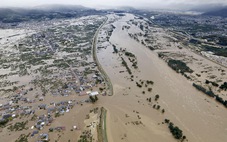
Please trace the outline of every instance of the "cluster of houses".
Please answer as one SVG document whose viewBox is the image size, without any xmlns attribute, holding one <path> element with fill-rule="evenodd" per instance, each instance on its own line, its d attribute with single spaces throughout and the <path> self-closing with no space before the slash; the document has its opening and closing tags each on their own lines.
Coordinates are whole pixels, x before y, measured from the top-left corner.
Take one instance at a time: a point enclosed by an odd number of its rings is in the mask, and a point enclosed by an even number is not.
<svg viewBox="0 0 227 142">
<path fill-rule="evenodd" d="M 104 81 L 97 69 L 97 65 L 92 61 L 91 54 L 91 35 L 90 33 L 95 31 L 91 29 L 84 30 L 85 25 L 81 24 L 81 29 L 75 26 L 68 26 L 68 25 L 46 29 L 43 32 L 35 33 L 21 41 L 16 47 L 20 50 L 19 55 L 24 53 L 33 55 L 35 56 L 30 59 L 38 64 L 31 62 L 29 58 L 25 58 L 25 62 L 26 66 L 32 66 L 28 69 L 31 73 L 32 79 L 30 83 L 14 92 L 12 96 L 8 97 L 3 104 L 0 104 L 0 124 L 4 129 L 8 127 L 7 123 L 10 122 L 10 125 L 17 121 L 24 121 L 28 120 L 31 122 L 25 125 L 29 125 L 30 137 L 38 137 L 37 142 L 47 141 L 50 139 L 48 133 L 43 133 L 44 129 L 49 127 L 49 132 L 59 131 L 63 131 L 67 128 L 63 126 L 51 127 L 51 124 L 59 117 L 71 111 L 76 105 L 80 105 L 83 103 L 90 102 L 89 96 L 95 96 L 101 94 L 96 90 L 104 87 Z M 43 85 L 43 88 L 48 89 L 47 93 L 41 92 L 43 91 L 39 84 L 42 78 L 53 81 L 47 85 Z M 59 81 L 58 87 L 51 88 L 52 84 L 51 83 Z M 67 64 L 66 68 L 62 68 L 57 65 L 62 63 Z M 55 98 L 59 98 L 55 100 L 51 100 L 48 98 Z M 77 129 L 77 127 L 73 125 L 73 129 Z M 42 73 L 46 71 L 48 72 L 44 75 Z M 88 20 L 84 19 L 82 20 L 86 22 Z M 69 63 L 65 61 L 73 61 Z M 26 88 L 31 85 L 33 87 Z M 60 97 L 64 98 L 61 101 Z M 51 74 L 47 71 L 53 72 Z M 37 66 L 42 65 L 40 68 Z M 80 40 L 74 40 L 78 38 Z M 105 90 L 103 91 L 105 95 Z M 67 96 L 68 100 L 66 102 Z"/>
<path fill-rule="evenodd" d="M 24 96 L 27 94 L 28 90 L 22 90 L 19 94 L 13 95 L 9 101 L 4 104 L 0 104 L 0 114 L 2 117 L 0 121 L 5 121 L 10 119 L 11 120 L 19 116 L 27 116 L 35 113 L 35 109 L 30 105 L 29 104 L 33 103 L 36 101 L 30 99 Z M 24 105 L 19 105 L 22 104 Z M 28 105 L 25 105 L 26 104 Z"/>
<path fill-rule="evenodd" d="M 71 73 L 67 75 L 67 82 L 62 88 L 54 89 L 56 90 L 51 90 L 51 94 L 55 96 L 59 95 L 63 96 L 67 96 L 74 92 L 80 96 L 89 95 L 89 90 L 91 90 L 99 84 L 104 82 L 103 78 L 101 77 L 99 73 L 95 73 L 91 74 L 90 75 L 85 77 L 82 72 L 79 72 L 78 70 L 74 70 L 69 72 Z"/>
<path fill-rule="evenodd" d="M 42 134 L 38 135 L 45 126 L 50 126 L 53 121 L 65 113 L 68 113 L 75 105 L 79 105 L 82 103 L 86 102 L 90 102 L 89 97 L 84 98 L 86 99 L 80 100 L 72 100 L 55 102 L 53 99 L 50 103 L 45 103 L 44 104 L 45 96 L 41 95 L 35 95 L 33 99 L 30 99 L 28 94 L 34 90 L 30 88 L 26 90 L 17 91 L 17 94 L 12 96 L 8 102 L 4 104 L 0 104 L 0 117 L 1 115 L 0 123 L 3 124 L 3 122 L 13 121 L 16 118 L 25 118 L 25 119 L 30 117 L 35 116 L 34 121 L 34 125 L 29 129 L 33 130 L 30 135 L 31 137 L 38 136 L 40 140 L 39 139 L 40 142 L 46 139 L 48 139 L 48 134 Z M 90 87 L 88 88 L 81 86 L 80 85 L 79 90 L 80 91 L 77 95 L 78 97 L 85 94 L 83 93 L 85 92 L 87 96 L 92 96 L 99 95 L 99 91 L 85 91 L 91 89 Z M 68 93 L 70 89 L 68 88 L 72 87 L 75 90 L 72 83 L 69 83 L 67 89 L 63 89 L 57 92 Z M 50 128 L 49 132 L 50 131 L 64 131 L 65 127 L 60 126 L 55 128 Z M 40 112 L 41 110 L 43 113 L 42 115 L 36 116 L 36 112 Z M 54 95 L 54 92 L 51 93 Z"/>
</svg>

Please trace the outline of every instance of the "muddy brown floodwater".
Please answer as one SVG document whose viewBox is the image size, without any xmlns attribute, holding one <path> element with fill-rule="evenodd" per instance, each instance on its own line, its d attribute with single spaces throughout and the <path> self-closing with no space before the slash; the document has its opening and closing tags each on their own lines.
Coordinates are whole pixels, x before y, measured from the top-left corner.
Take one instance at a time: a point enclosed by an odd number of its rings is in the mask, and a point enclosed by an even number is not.
<svg viewBox="0 0 227 142">
<path fill-rule="evenodd" d="M 132 73 L 134 77 L 134 81 L 131 81 L 130 76 L 126 71 L 125 67 L 121 65 L 121 59 L 118 54 L 113 54 L 113 47 L 109 45 L 106 49 L 100 49 L 97 54 L 99 61 L 110 78 L 113 85 L 114 95 L 104 99 L 100 99 L 100 103 L 108 110 L 107 115 L 107 126 L 108 142 L 114 142 L 124 141 L 131 142 L 161 142 L 165 141 L 172 142 L 176 141 L 169 131 L 167 124 L 162 124 L 165 118 L 167 118 L 182 130 L 188 141 L 195 142 L 223 142 L 227 140 L 227 110 L 221 105 L 212 100 L 205 95 L 193 88 L 192 83 L 182 76 L 174 71 L 162 60 L 158 57 L 157 53 L 153 52 L 128 36 L 128 30 L 122 30 L 122 25 L 128 25 L 127 21 L 134 19 L 134 15 L 127 14 L 112 24 L 117 28 L 114 29 L 111 37 L 110 38 L 110 43 L 116 45 L 117 48 L 124 48 L 136 56 L 138 63 L 138 70 L 132 69 Z M 148 92 L 146 87 L 138 88 L 135 83 L 141 80 L 151 80 L 155 83 L 152 87 L 152 92 Z M 158 102 L 154 101 L 154 97 L 158 93 L 160 97 Z M 160 110 L 153 109 L 153 104 L 160 105 Z M 151 104 L 146 100 L 149 97 L 153 98 Z M 135 28 L 129 29 L 131 33 L 132 31 L 140 30 Z M 105 35 L 100 31 L 99 38 Z M 141 122 L 140 124 L 134 124 L 135 120 Z M 161 109 L 165 109 L 165 113 L 161 114 Z M 119 74 L 119 71 L 125 71 L 125 72 Z M 109 18 L 114 16 L 109 14 Z M 145 90 L 145 94 L 141 93 Z"/>
</svg>

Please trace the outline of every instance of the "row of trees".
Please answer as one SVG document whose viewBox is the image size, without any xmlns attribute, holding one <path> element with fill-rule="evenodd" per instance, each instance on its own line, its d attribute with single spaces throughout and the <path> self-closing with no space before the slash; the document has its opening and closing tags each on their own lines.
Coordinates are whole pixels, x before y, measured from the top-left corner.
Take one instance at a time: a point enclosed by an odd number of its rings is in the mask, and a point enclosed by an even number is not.
<svg viewBox="0 0 227 142">
<path fill-rule="evenodd" d="M 227 91 L 227 82 L 224 82 L 219 88 L 223 90 Z"/>
<path fill-rule="evenodd" d="M 227 108 L 227 100 L 225 100 L 219 96 L 214 94 L 212 90 L 207 90 L 203 87 L 194 83 L 193 82 L 193 86 L 198 90 L 202 92 L 210 97 L 215 98 L 216 101 L 222 104 Z"/>
<path fill-rule="evenodd" d="M 156 102 L 159 98 L 159 95 L 157 95 L 159 94 L 155 95 L 155 100 Z"/>
<path fill-rule="evenodd" d="M 127 56 L 136 58 L 135 57 L 135 55 L 133 53 L 129 52 L 126 51 L 125 54 Z"/>
<path fill-rule="evenodd" d="M 118 50 L 115 45 L 112 45 L 113 47 L 114 52 L 112 53 L 118 53 Z"/>
<path fill-rule="evenodd" d="M 216 101 L 217 101 L 222 104 L 227 108 L 227 100 L 223 100 L 223 98 L 222 98 L 217 95 L 216 97 Z"/>
<path fill-rule="evenodd" d="M 213 90 L 205 90 L 207 89 L 203 87 L 194 83 L 192 85 L 198 90 L 202 92 L 210 97 L 215 97 L 216 95 L 211 91 Z"/>
<path fill-rule="evenodd" d="M 178 127 L 176 126 L 171 122 L 169 122 L 171 121 L 167 119 L 163 120 L 166 121 L 164 122 L 168 124 L 168 127 L 170 131 L 176 140 L 177 139 L 183 141 L 186 139 L 186 136 L 183 135 L 183 131 Z"/>
<path fill-rule="evenodd" d="M 211 83 L 213 86 L 218 87 L 219 85 L 215 82 L 207 80 L 204 82 L 207 84 Z"/>
<path fill-rule="evenodd" d="M 130 68 L 129 68 L 127 63 L 124 59 L 124 58 L 121 57 L 122 61 L 122 65 L 126 67 L 127 71 L 131 76 L 132 73 Z"/>
</svg>

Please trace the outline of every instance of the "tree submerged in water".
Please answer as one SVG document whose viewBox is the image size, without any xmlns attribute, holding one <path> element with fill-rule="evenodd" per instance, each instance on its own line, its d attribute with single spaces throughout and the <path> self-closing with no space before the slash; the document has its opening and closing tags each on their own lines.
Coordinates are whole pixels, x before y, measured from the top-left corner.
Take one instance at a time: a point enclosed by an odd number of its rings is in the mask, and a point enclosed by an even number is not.
<svg viewBox="0 0 227 142">
<path fill-rule="evenodd" d="M 95 103 L 98 99 L 99 98 L 95 95 L 94 97 L 92 96 L 89 97 L 92 103 Z"/>
</svg>

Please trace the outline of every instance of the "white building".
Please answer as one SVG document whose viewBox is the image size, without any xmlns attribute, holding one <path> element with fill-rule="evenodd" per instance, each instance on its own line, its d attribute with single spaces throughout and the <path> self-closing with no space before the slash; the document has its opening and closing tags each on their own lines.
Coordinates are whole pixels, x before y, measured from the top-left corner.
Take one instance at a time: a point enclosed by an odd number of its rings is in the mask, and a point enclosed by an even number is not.
<svg viewBox="0 0 227 142">
<path fill-rule="evenodd" d="M 95 92 L 92 92 L 88 95 L 91 96 L 95 96 L 99 95 L 98 91 L 93 91 Z"/>
</svg>

